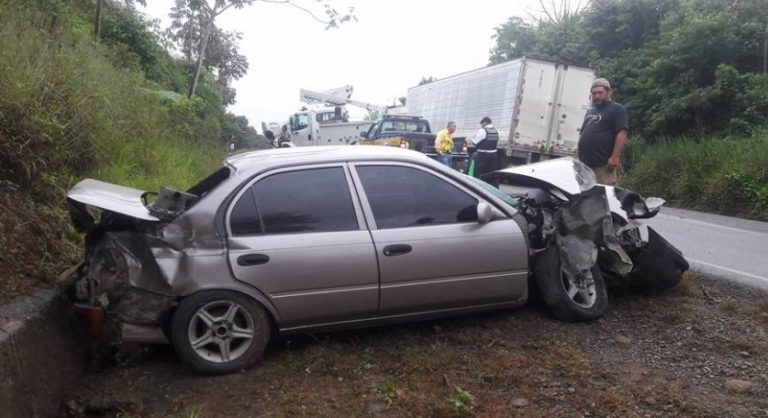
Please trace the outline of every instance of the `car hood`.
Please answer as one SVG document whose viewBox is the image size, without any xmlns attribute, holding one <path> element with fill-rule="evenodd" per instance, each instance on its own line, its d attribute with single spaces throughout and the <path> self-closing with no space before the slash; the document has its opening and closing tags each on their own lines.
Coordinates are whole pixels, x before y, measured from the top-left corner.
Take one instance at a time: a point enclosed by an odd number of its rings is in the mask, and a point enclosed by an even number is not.
<svg viewBox="0 0 768 418">
<path fill-rule="evenodd" d="M 570 157 L 564 157 L 530 164 L 507 168 L 488 174 L 488 178 L 513 178 L 518 183 L 526 183 L 526 185 L 548 189 L 553 187 L 571 197 L 590 189 L 596 184 L 594 173 L 583 163 Z"/>
<path fill-rule="evenodd" d="M 149 209 L 142 203 L 142 196 L 145 192 L 140 190 L 99 181 L 91 179 L 86 179 L 77 183 L 67 194 L 68 199 L 87 205 L 139 219 L 150 221 L 160 221 L 160 219 L 150 213 Z"/>
</svg>

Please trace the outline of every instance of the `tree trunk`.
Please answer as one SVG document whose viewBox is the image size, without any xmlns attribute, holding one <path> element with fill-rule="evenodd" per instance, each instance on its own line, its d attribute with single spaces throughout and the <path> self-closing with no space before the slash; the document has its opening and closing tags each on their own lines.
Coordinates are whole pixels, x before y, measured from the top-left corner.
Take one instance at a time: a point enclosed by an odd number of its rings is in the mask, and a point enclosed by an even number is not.
<svg viewBox="0 0 768 418">
<path fill-rule="evenodd" d="M 96 7 L 95 25 L 94 29 L 94 33 L 97 38 L 100 37 L 101 25 L 102 8 L 104 0 L 97 0 Z"/>
<path fill-rule="evenodd" d="M 764 38 L 763 55 L 763 74 L 768 74 L 768 23 L 767 21 L 765 28 Z"/>
<path fill-rule="evenodd" d="M 192 83 L 189 90 L 188 97 L 191 98 L 195 95 L 204 59 L 206 51 L 209 38 L 212 31 L 213 23 L 213 17 L 211 17 L 206 26 L 200 48 L 199 53 L 196 64 L 195 73 Z"/>
</svg>

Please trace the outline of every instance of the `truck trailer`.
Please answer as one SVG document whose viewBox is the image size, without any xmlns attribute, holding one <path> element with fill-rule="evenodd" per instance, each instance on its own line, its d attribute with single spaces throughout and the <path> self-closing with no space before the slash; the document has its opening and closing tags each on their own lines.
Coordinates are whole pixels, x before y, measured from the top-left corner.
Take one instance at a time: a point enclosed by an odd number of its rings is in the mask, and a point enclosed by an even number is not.
<svg viewBox="0 0 768 418">
<path fill-rule="evenodd" d="M 551 157 L 574 156 L 584 115 L 590 104 L 590 86 L 595 77 L 592 69 L 527 57 L 515 60 L 462 73 L 422 85 L 409 88 L 406 102 L 409 112 L 420 115 L 429 120 L 433 126 L 444 126 L 450 121 L 457 122 L 457 130 L 454 135 L 472 138 L 480 127 L 479 122 L 485 116 L 489 116 L 500 135 L 498 147 L 502 168 L 513 162 L 532 162 Z"/>
</svg>

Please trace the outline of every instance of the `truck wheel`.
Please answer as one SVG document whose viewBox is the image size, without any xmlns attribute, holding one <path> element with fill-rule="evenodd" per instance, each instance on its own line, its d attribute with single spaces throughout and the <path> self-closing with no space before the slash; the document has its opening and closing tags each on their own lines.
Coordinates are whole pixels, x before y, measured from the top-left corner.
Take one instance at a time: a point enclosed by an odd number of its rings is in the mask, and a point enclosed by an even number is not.
<svg viewBox="0 0 768 418">
<path fill-rule="evenodd" d="M 604 279 L 596 265 L 591 269 L 592 277 L 591 282 L 581 282 L 562 267 L 559 249 L 553 245 L 537 256 L 534 262 L 534 277 L 543 299 L 556 318 L 562 321 L 572 322 L 589 321 L 602 317 L 607 307 L 607 291 Z"/>
<path fill-rule="evenodd" d="M 247 296 L 236 292 L 219 290 L 196 293 L 182 300 L 174 314 L 171 325 L 172 343 L 182 362 L 197 373 L 210 375 L 229 373 L 245 369 L 261 357 L 267 346 L 270 336 L 270 324 L 265 310 L 256 302 Z"/>
</svg>

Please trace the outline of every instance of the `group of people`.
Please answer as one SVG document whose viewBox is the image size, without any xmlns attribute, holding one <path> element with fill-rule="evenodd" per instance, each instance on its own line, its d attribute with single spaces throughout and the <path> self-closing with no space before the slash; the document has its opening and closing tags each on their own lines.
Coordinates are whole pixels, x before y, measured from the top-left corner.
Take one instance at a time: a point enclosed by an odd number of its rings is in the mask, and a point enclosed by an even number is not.
<svg viewBox="0 0 768 418">
<path fill-rule="evenodd" d="M 586 113 L 581 127 L 577 153 L 578 159 L 594 171 L 598 184 L 617 185 L 621 154 L 627 142 L 629 125 L 627 111 L 622 105 L 612 100 L 612 87 L 606 78 L 597 78 L 592 84 L 590 90 L 592 105 Z M 481 127 L 472 138 L 467 138 L 468 146 L 474 145 L 476 150 L 471 159 L 474 166 L 474 176 L 479 177 L 498 168 L 497 146 L 499 139 L 499 131 L 493 126 L 491 118 L 486 116 L 480 122 Z M 456 130 L 456 123 L 452 121 L 447 124 L 446 128 L 438 132 L 435 142 L 435 148 L 439 161 L 449 166 L 453 163 L 452 153 L 454 149 L 453 134 Z"/>
<path fill-rule="evenodd" d="M 499 139 L 499 131 L 494 127 L 490 118 L 486 116 L 480 121 L 481 129 L 477 131 L 474 137 L 467 140 L 468 146 L 473 145 L 476 150 L 472 157 L 474 164 L 474 176 L 479 177 L 489 172 L 496 170 L 498 165 L 497 152 L 497 146 Z M 446 129 L 441 130 L 437 135 L 435 142 L 435 148 L 439 160 L 448 166 L 452 166 L 452 153 L 454 149 L 454 144 L 452 136 L 456 129 L 456 123 L 452 121 L 447 124 Z"/>
</svg>

